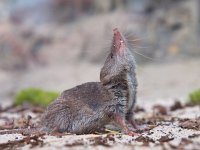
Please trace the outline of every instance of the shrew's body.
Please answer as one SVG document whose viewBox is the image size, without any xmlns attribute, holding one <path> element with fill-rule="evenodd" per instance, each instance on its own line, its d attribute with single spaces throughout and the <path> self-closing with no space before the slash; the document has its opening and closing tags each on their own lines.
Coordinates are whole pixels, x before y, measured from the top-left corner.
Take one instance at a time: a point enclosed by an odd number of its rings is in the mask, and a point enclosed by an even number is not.
<svg viewBox="0 0 200 150">
<path fill-rule="evenodd" d="M 111 51 L 107 58 L 103 67 L 100 74 L 100 82 L 91 82 L 83 84 L 71 89 L 64 91 L 57 100 L 50 104 L 47 109 L 43 117 L 43 121 L 42 126 L 45 131 L 50 132 L 54 130 L 61 132 L 69 132 L 78 134 L 91 133 L 97 130 L 107 124 L 111 121 L 115 121 L 126 133 L 131 133 L 127 127 L 126 120 L 134 126 L 133 111 L 136 99 L 136 92 L 137 84 L 135 70 L 135 61 L 133 56 L 127 46 L 120 32 L 116 29 L 114 29 L 113 43 L 111 47 Z"/>
</svg>

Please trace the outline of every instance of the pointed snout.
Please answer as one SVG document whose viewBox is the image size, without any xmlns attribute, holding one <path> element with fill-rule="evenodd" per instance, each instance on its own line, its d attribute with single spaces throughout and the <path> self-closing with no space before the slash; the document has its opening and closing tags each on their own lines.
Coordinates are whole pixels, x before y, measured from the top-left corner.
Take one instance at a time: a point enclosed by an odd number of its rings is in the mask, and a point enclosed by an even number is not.
<svg viewBox="0 0 200 150">
<path fill-rule="evenodd" d="M 115 29 L 113 29 L 114 34 L 113 39 L 113 44 L 114 48 L 117 53 L 122 54 L 124 52 L 125 48 L 125 42 L 122 36 L 122 35 L 116 27 Z"/>
</svg>

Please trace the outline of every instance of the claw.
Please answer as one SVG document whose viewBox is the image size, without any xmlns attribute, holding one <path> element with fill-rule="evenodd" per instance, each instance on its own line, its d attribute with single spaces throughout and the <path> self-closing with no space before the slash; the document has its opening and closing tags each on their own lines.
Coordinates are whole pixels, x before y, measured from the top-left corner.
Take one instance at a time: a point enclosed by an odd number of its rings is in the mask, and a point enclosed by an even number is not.
<svg viewBox="0 0 200 150">
<path fill-rule="evenodd" d="M 137 133 L 132 131 L 128 131 L 127 134 L 127 135 L 132 136 L 138 136 L 141 135 Z"/>
</svg>

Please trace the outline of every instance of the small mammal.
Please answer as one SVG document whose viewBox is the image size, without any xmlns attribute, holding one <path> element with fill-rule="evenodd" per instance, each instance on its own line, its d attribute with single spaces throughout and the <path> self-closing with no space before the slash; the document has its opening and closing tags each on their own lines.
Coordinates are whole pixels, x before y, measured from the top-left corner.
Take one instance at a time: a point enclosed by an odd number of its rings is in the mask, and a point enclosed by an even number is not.
<svg viewBox="0 0 200 150">
<path fill-rule="evenodd" d="M 113 29 L 114 34 L 110 52 L 101 70 L 100 75 L 100 82 L 88 82 L 65 91 L 54 101 L 48 106 L 41 120 L 40 126 L 36 129 L 42 132 L 49 133 L 56 131 L 59 132 L 67 132 L 77 134 L 83 134 L 92 133 L 96 131 L 100 128 L 109 123 L 113 121 L 122 128 L 123 132 L 130 135 L 136 134 L 128 129 L 127 122 L 131 124 L 134 128 L 135 127 L 133 115 L 133 110 L 135 105 L 136 97 L 137 83 L 135 69 L 135 60 L 129 49 L 125 40 L 122 35 L 117 28 Z"/>
</svg>

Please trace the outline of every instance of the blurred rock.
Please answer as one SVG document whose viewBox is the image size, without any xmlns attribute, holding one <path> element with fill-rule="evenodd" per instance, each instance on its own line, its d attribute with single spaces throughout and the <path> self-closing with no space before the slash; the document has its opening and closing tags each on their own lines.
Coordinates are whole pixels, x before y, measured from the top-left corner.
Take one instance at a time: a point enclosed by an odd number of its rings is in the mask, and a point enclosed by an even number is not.
<svg viewBox="0 0 200 150">
<path fill-rule="evenodd" d="M 49 37 L 45 37 L 41 35 L 37 35 L 37 34 L 30 30 L 23 30 L 25 31 L 13 32 L 5 31 L 0 31 L 0 68 L 4 69 L 23 70 L 29 68 L 32 63 L 41 65 L 45 63 L 45 59 L 41 57 L 41 52 L 42 54 L 41 48 L 46 44 L 50 42 L 50 41 Z"/>
</svg>

